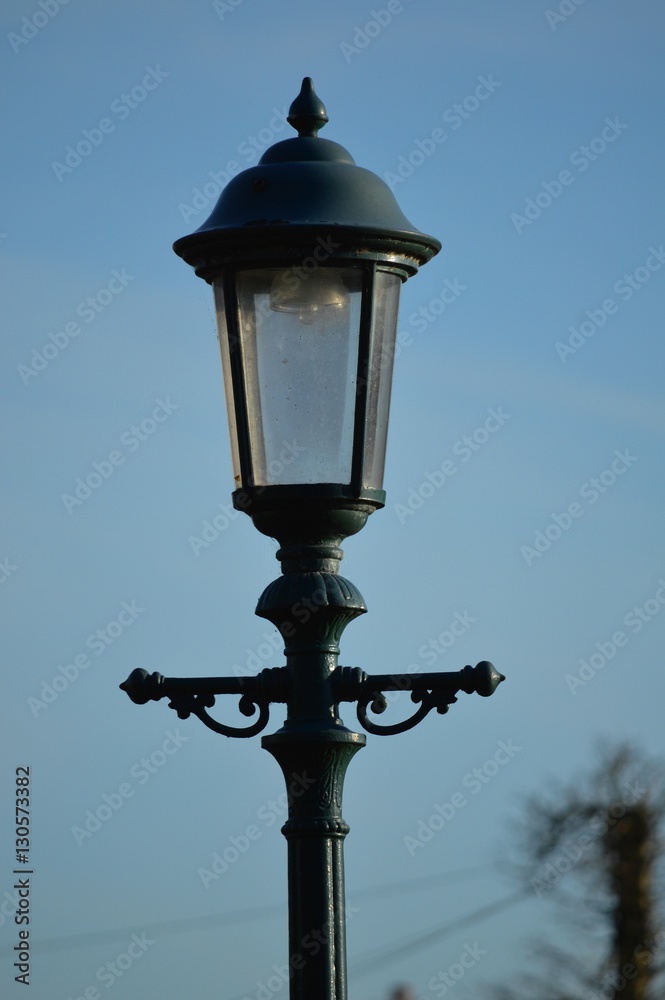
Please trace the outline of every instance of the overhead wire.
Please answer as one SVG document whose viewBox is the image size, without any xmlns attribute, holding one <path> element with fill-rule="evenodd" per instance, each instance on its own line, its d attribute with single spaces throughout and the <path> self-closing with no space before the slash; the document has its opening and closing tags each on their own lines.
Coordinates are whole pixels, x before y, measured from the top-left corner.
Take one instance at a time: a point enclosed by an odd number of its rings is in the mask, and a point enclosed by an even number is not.
<svg viewBox="0 0 665 1000">
<path fill-rule="evenodd" d="M 367 952 L 354 958 L 349 958 L 349 970 L 355 980 L 377 969 L 384 969 L 398 959 L 410 953 L 424 949 L 467 926 L 508 909 L 531 894 L 531 890 L 519 890 L 469 913 L 462 917 L 455 919 L 408 940 L 401 939 L 397 943 Z M 233 1000 L 243 1000 L 251 994 L 252 989 L 236 996 Z"/>
<path fill-rule="evenodd" d="M 403 939 L 381 949 L 375 949 L 362 955 L 349 959 L 349 965 L 355 976 L 361 976 L 415 951 L 421 950 L 471 924 L 496 914 L 515 905 L 531 894 L 531 890 L 521 889 L 482 907 L 460 918 L 455 919 L 408 940 Z"/>
<path fill-rule="evenodd" d="M 224 913 L 203 915 L 142 924 L 138 926 L 115 928 L 64 935 L 35 941 L 35 949 L 43 953 L 69 949 L 83 948 L 114 941 L 122 941 L 130 934 L 137 931 L 158 935 L 200 931 L 230 923 L 249 922 L 273 916 L 286 910 L 286 902 L 233 910 Z M 349 896 L 368 899 L 419 891 L 441 884 L 478 876 L 482 872 L 494 867 L 490 862 L 476 866 L 368 887 L 348 892 Z M 0 954 L 11 954 L 11 945 L 0 947 Z"/>
</svg>

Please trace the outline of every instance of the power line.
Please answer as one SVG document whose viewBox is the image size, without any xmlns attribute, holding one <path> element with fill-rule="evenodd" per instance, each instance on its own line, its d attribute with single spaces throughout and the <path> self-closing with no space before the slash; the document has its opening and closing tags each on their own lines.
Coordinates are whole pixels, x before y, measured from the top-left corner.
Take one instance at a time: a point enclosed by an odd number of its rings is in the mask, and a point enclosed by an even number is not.
<svg viewBox="0 0 665 1000">
<path fill-rule="evenodd" d="M 229 911 L 225 913 L 169 920 L 135 926 L 72 934 L 36 941 L 35 945 L 42 953 L 70 949 L 88 947 L 113 941 L 121 941 L 137 930 L 147 933 L 159 935 L 200 931 L 230 923 L 247 922 L 267 918 L 286 911 L 286 902 Z M 356 898 L 374 898 L 424 890 L 440 884 L 477 876 L 493 866 L 490 862 L 476 866 L 427 876 L 359 889 L 352 893 Z M 12 946 L 2 946 L 0 954 L 11 954 Z"/>
<path fill-rule="evenodd" d="M 124 940 L 133 933 L 142 932 L 159 935 L 201 930 L 230 923 L 237 923 L 259 919 L 274 915 L 285 910 L 285 904 L 275 904 L 218 914 L 176 919 L 127 927 L 79 933 L 35 941 L 35 950 L 45 952 L 88 947 L 108 942 Z M 11 954 L 12 946 L 3 946 L 0 950 L 0 954 Z"/>
<path fill-rule="evenodd" d="M 520 890 L 470 913 L 402 943 L 398 942 L 379 951 L 375 949 L 371 952 L 350 961 L 355 975 L 360 976 L 386 965 L 404 955 L 424 948 L 431 944 L 468 925 L 507 909 L 531 894 L 531 890 Z"/>
<path fill-rule="evenodd" d="M 397 881 L 383 885 L 361 889 L 354 893 L 353 890 L 349 890 L 348 895 L 363 896 L 367 898 L 377 898 L 381 896 L 397 894 L 431 888 L 437 885 L 462 880 L 469 877 L 475 877 L 488 870 L 496 868 L 492 862 L 482 864 L 453 871 L 423 876 L 413 879 Z"/>
<path fill-rule="evenodd" d="M 380 949 L 376 949 L 350 960 L 350 970 L 357 979 L 378 968 L 384 968 L 400 957 L 414 951 L 420 950 L 454 932 L 462 928 L 507 909 L 531 894 L 531 890 L 520 890 L 484 906 L 466 915 L 409 940 Z M 237 996 L 234 1000 L 243 1000 L 254 991 L 250 989 Z"/>
</svg>

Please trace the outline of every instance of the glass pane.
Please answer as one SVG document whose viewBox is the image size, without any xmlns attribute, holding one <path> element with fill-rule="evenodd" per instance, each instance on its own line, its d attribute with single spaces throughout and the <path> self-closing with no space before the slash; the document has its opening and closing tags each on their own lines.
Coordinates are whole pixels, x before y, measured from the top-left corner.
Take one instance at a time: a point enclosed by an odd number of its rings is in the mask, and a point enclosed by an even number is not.
<svg viewBox="0 0 665 1000">
<path fill-rule="evenodd" d="M 369 366 L 368 398 L 367 403 L 365 456 L 363 486 L 378 489 L 382 489 L 384 470 L 387 434 L 394 359 L 396 331 L 401 280 L 398 275 L 383 271 L 376 271 L 371 343 L 372 349 Z"/>
<path fill-rule="evenodd" d="M 237 283 L 254 476 L 252 485 L 350 483 L 357 373 L 361 291 L 361 276 L 358 268 L 319 267 L 309 274 L 297 267 L 285 269 L 270 268 L 238 272 Z"/>
<path fill-rule="evenodd" d="M 234 400 L 231 374 L 230 355 L 225 311 L 222 279 L 218 278 L 213 282 L 219 341 L 229 430 L 234 481 L 234 488 L 238 489 L 241 485 L 241 477 Z"/>
</svg>

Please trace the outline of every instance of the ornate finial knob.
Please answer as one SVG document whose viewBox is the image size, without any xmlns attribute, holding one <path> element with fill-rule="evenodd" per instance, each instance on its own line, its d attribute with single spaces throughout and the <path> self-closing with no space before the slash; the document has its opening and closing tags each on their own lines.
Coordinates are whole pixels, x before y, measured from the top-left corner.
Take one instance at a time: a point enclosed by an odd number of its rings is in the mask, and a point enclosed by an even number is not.
<svg viewBox="0 0 665 1000">
<path fill-rule="evenodd" d="M 164 681 L 163 676 L 157 672 L 150 674 L 144 670 L 137 667 L 130 675 L 126 681 L 119 685 L 120 689 L 126 692 L 132 701 L 136 704 L 142 705 L 151 700 L 159 700 L 163 695 L 159 690 Z"/>
<path fill-rule="evenodd" d="M 318 132 L 329 120 L 324 105 L 314 90 L 311 77 L 305 77 L 303 81 L 300 93 L 296 99 L 292 102 L 287 119 L 288 123 L 298 131 L 299 137 L 316 137 Z"/>
<path fill-rule="evenodd" d="M 482 661 L 474 667 L 465 667 L 462 673 L 467 672 L 472 684 L 472 690 L 481 696 L 488 697 L 494 693 L 500 684 L 506 679 L 504 675 L 497 671 L 493 664 L 488 661 Z"/>
</svg>

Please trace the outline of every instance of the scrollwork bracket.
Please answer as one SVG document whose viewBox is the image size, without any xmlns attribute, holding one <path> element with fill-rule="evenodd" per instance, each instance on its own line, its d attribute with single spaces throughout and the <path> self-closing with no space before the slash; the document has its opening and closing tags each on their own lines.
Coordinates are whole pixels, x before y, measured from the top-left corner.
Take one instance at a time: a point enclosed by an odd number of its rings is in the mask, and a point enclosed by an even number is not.
<svg viewBox="0 0 665 1000">
<path fill-rule="evenodd" d="M 451 704 L 455 703 L 459 692 L 476 693 L 484 697 L 491 696 L 505 677 L 488 661 L 482 661 L 474 667 L 468 665 L 458 672 L 442 673 L 368 675 L 358 668 L 339 667 L 336 682 L 336 694 L 340 701 L 357 701 L 357 716 L 361 725 L 366 731 L 376 735 L 392 735 L 406 731 L 414 727 L 434 709 L 440 714 L 445 714 Z M 388 703 L 384 691 L 411 691 L 411 701 L 420 705 L 414 714 L 405 720 L 391 725 L 380 725 L 368 717 L 367 710 L 379 715 L 386 711 Z"/>
<path fill-rule="evenodd" d="M 135 669 L 121 687 L 135 704 L 144 704 L 152 700 L 157 701 L 165 697 L 169 698 L 169 707 L 175 710 L 179 718 L 184 720 L 193 714 L 210 729 L 218 734 L 230 737 L 245 738 L 254 736 L 263 731 L 269 720 L 269 706 L 271 702 L 287 702 L 290 690 L 290 676 L 286 667 L 265 669 L 253 677 L 217 678 L 167 678 L 156 672 L 151 674 L 141 669 Z M 223 694 L 240 694 L 238 709 L 243 716 L 252 717 L 258 709 L 258 717 L 251 725 L 244 727 L 229 726 L 214 719 L 208 714 L 207 709 L 215 705 L 216 697 Z"/>
</svg>

